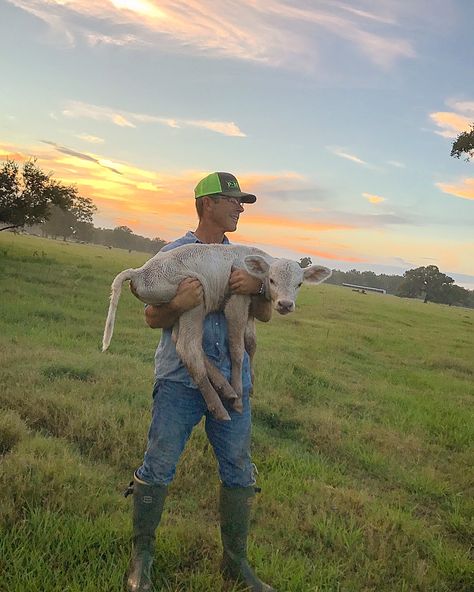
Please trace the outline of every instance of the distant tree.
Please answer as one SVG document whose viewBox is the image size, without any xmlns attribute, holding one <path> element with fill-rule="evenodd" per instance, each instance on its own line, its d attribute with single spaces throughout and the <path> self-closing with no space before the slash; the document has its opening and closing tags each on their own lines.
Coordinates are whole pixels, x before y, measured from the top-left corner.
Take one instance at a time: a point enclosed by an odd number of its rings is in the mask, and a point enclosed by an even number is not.
<svg viewBox="0 0 474 592">
<path fill-rule="evenodd" d="M 26 161 L 22 168 L 14 161 L 7 159 L 0 167 L 0 224 L 4 224 L 0 231 L 45 222 L 49 217 L 51 212 L 50 207 L 55 205 L 66 209 L 72 205 L 74 197 L 77 193 L 74 187 L 64 185 L 52 179 L 50 174 L 43 172 L 36 164 L 34 160 Z"/>
<path fill-rule="evenodd" d="M 86 242 L 94 242 L 94 232 L 95 230 L 93 224 L 89 222 L 77 222 L 75 226 L 74 237 L 76 240 Z"/>
<path fill-rule="evenodd" d="M 125 226 L 121 226 L 114 229 L 98 228 L 93 228 L 93 236 L 91 241 L 95 243 L 107 246 L 112 246 L 156 254 L 167 242 L 157 237 L 153 239 L 134 234 L 131 229 Z"/>
<path fill-rule="evenodd" d="M 409 270 L 404 273 L 404 279 L 399 289 L 398 296 L 413 298 L 423 297 L 425 303 L 430 301 L 435 302 L 443 302 L 448 292 L 448 287 L 454 284 L 454 279 L 439 271 L 438 267 L 434 265 L 424 267 Z"/>
<path fill-rule="evenodd" d="M 166 241 L 163 240 L 158 237 L 154 237 L 156 238 L 151 239 L 148 246 L 148 251 L 154 254 L 161 250 L 163 246 L 167 245 Z"/>
<path fill-rule="evenodd" d="M 75 225 L 82 223 L 92 223 L 93 219 L 93 214 L 97 212 L 97 208 L 90 198 L 85 197 L 78 194 L 76 189 L 73 198 L 72 203 L 70 209 L 74 217 Z"/>
<path fill-rule="evenodd" d="M 65 240 L 71 236 L 73 236 L 79 240 L 86 240 L 78 238 L 80 233 L 84 234 L 87 225 L 92 226 L 93 213 L 98 211 L 91 199 L 79 195 L 75 186 L 70 186 L 71 201 L 67 208 L 54 205 L 50 206 L 49 218 L 42 224 L 42 233 L 54 237 L 61 236 Z"/>
<path fill-rule="evenodd" d="M 304 256 L 306 257 L 301 258 L 299 262 L 300 267 L 303 268 L 309 267 L 312 263 L 312 261 L 310 257 Z"/>
<path fill-rule="evenodd" d="M 452 157 L 459 158 L 463 155 L 465 155 L 467 161 L 474 157 L 474 122 L 471 126 L 471 130 L 463 132 L 457 137 L 452 146 L 451 155 Z"/>
<path fill-rule="evenodd" d="M 61 236 L 65 240 L 73 234 L 75 220 L 74 215 L 71 210 L 67 210 L 55 205 L 50 207 L 49 213 L 49 217 L 42 225 L 42 232 L 44 236 L 51 236 L 55 238 Z"/>
<path fill-rule="evenodd" d="M 112 246 L 119 247 L 117 248 L 132 249 L 134 246 L 133 236 L 133 231 L 129 227 L 125 226 L 120 226 L 114 228 L 112 232 Z"/>
<path fill-rule="evenodd" d="M 441 298 L 440 302 L 450 305 L 465 306 L 470 306 L 470 295 L 469 290 L 457 285 L 453 284 L 454 285 L 446 285 L 442 287 L 441 292 Z"/>
</svg>

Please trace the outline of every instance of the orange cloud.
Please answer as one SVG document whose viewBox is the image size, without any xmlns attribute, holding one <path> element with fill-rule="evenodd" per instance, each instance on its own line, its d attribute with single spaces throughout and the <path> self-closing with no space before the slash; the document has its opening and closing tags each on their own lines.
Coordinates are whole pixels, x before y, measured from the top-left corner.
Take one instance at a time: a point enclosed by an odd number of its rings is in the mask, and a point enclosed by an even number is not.
<svg viewBox="0 0 474 592">
<path fill-rule="evenodd" d="M 384 197 L 368 193 L 362 193 L 362 196 L 366 198 L 370 203 L 377 204 L 382 202 L 386 200 Z"/>
<path fill-rule="evenodd" d="M 437 126 L 441 128 L 441 131 L 436 131 L 437 134 L 447 138 L 455 138 L 460 133 L 469 129 L 471 121 L 469 118 L 454 112 L 436 112 L 430 114 L 430 118 L 434 121 Z"/>
<path fill-rule="evenodd" d="M 255 225 L 261 228 L 266 227 L 276 227 L 282 229 L 297 229 L 317 232 L 339 230 L 350 230 L 354 227 L 346 224 L 311 221 L 311 222 L 270 214 L 254 214 L 247 211 L 245 214 L 245 225 Z"/>
<path fill-rule="evenodd" d="M 445 193 L 456 196 L 461 198 L 474 200 L 474 178 L 465 178 L 461 183 L 455 184 L 442 183 L 440 182 L 435 184 L 439 189 Z"/>
<path fill-rule="evenodd" d="M 275 256 L 293 257 L 303 255 L 348 262 L 364 262 L 366 259 L 353 254 L 350 248 L 344 246 L 327 244 L 320 248 L 308 246 L 308 243 L 315 244 L 320 242 L 316 235 L 307 236 L 295 235 L 294 231 L 287 235 L 283 235 L 281 231 L 267 232 L 263 232 L 259 227 L 256 232 L 248 228 L 247 220 L 241 225 L 245 230 L 233 233 L 231 238 L 233 242 L 253 245 L 257 245 Z"/>
</svg>

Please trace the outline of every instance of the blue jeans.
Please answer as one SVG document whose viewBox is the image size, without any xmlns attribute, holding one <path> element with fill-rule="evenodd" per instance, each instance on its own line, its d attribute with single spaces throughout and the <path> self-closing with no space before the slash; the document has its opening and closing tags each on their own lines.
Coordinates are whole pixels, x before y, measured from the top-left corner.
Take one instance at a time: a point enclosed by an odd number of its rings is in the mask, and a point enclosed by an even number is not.
<svg viewBox="0 0 474 592">
<path fill-rule="evenodd" d="M 180 383 L 166 380 L 157 380 L 153 393 L 153 401 L 152 420 L 148 435 L 148 442 L 143 463 L 136 473 L 138 478 L 147 483 L 159 485 L 168 485 L 174 478 L 176 466 L 193 429 L 204 416 L 206 433 L 218 461 L 220 479 L 225 487 L 247 487 L 255 484 L 255 469 L 250 457 L 251 425 L 251 413 L 248 390 L 244 392 L 242 415 L 226 405 L 232 421 L 218 421 L 211 415 L 199 390 L 190 388 Z"/>
</svg>

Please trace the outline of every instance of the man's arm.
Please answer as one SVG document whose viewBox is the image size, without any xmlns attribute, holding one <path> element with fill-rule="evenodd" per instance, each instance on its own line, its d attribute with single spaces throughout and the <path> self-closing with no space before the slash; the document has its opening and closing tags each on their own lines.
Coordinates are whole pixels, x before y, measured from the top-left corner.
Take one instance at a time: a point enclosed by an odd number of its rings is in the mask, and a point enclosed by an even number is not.
<svg viewBox="0 0 474 592">
<path fill-rule="evenodd" d="M 195 278 L 187 278 L 179 284 L 176 295 L 170 302 L 159 305 L 147 305 L 145 308 L 145 322 L 152 328 L 157 328 L 168 329 L 173 326 L 182 313 L 197 306 L 202 302 L 203 296 L 202 284 Z"/>
<path fill-rule="evenodd" d="M 263 287 L 264 289 L 262 295 L 260 292 L 263 284 L 261 280 L 252 276 L 245 269 L 236 269 L 231 274 L 229 281 L 229 285 L 233 293 L 251 295 L 251 303 L 250 312 L 254 317 L 263 322 L 267 322 L 271 319 L 272 313 L 272 308 L 271 301 L 267 299 L 268 288 L 264 283 Z"/>
</svg>

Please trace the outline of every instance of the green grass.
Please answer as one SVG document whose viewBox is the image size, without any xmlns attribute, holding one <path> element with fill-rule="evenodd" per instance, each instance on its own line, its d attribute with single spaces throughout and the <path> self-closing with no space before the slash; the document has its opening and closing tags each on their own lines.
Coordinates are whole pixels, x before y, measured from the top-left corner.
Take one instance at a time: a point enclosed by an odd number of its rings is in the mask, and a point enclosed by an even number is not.
<svg viewBox="0 0 474 592">
<path fill-rule="evenodd" d="M 474 588 L 474 564 L 471 556 L 474 527 L 473 475 L 474 311 L 371 294 L 363 295 L 335 286 L 303 287 L 295 314 L 258 326 L 253 451 L 262 491 L 256 502 L 249 553 L 260 575 L 284 592 L 471 592 Z M 102 355 L 100 348 L 111 280 L 118 271 L 143 264 L 148 255 L 0 233 L 0 274 L 2 290 L 0 328 L 0 592 L 107 592 L 120 589 L 130 550 L 130 501 L 120 496 L 142 458 L 149 421 L 154 351 L 160 333 L 144 326 L 142 305 L 124 289 L 110 351 Z M 158 590 L 205 592 L 234 590 L 220 579 L 216 466 L 202 426 L 197 427 L 181 460 L 168 500 L 157 544 L 155 576 Z"/>
</svg>

